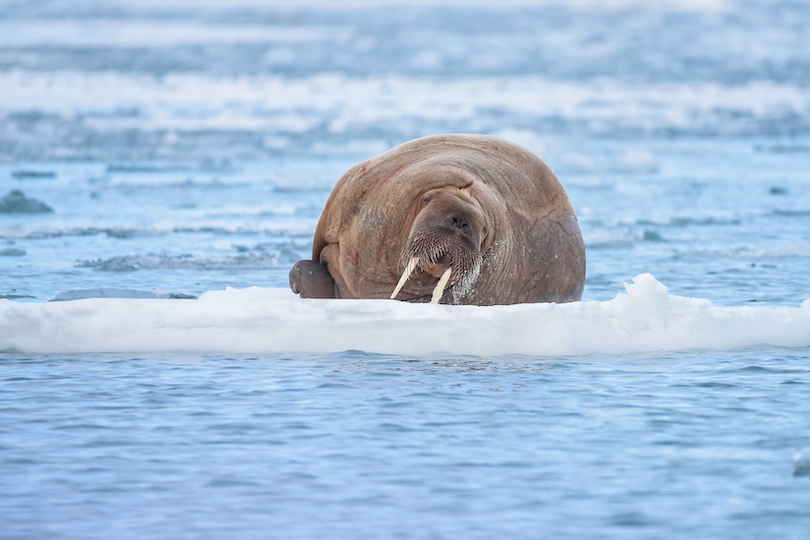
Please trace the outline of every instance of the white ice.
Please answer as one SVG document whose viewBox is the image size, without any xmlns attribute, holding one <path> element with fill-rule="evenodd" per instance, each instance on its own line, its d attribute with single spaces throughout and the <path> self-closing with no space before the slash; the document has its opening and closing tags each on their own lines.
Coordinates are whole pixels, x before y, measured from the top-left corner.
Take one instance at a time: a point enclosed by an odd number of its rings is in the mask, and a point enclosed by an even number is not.
<svg viewBox="0 0 810 540">
<path fill-rule="evenodd" d="M 3 99 L 0 110 L 37 110 L 71 116 L 78 112 L 94 113 L 81 121 L 97 129 L 257 129 L 304 132 L 323 122 L 323 113 L 330 113 L 329 132 L 341 134 L 363 125 L 408 120 L 471 120 L 487 108 L 500 108 L 524 115 L 560 116 L 569 120 L 649 129 L 662 127 L 684 129 L 716 121 L 716 111 L 730 109 L 745 111 L 754 118 L 765 118 L 791 110 L 798 116 L 810 114 L 810 97 L 803 86 L 788 82 L 756 81 L 732 86 L 715 82 L 653 83 L 622 82 L 610 79 L 563 81 L 532 75 L 505 75 L 497 77 L 467 77 L 456 80 L 433 80 L 422 76 L 390 75 L 355 77 L 334 73 L 292 78 L 277 75 L 225 76 L 175 72 L 158 78 L 148 75 L 111 72 L 43 71 L 12 70 L 0 73 Z M 122 107 L 139 109 L 138 117 L 115 116 Z"/>
<path fill-rule="evenodd" d="M 249 288 L 206 292 L 197 300 L 131 299 L 100 298 L 48 303 L 19 303 L 0 299 L 0 350 L 14 350 L 26 353 L 145 353 L 167 351 L 255 353 L 328 353 L 354 349 L 374 353 L 409 355 L 451 354 L 484 356 L 518 354 L 536 357 L 643 353 L 692 350 L 732 350 L 755 346 L 810 347 L 810 298 L 797 307 L 742 306 L 732 307 L 715 306 L 708 300 L 669 295 L 666 287 L 649 274 L 641 274 L 612 300 L 556 304 L 531 304 L 489 307 L 412 304 L 388 300 L 302 300 L 285 289 Z"/>
</svg>

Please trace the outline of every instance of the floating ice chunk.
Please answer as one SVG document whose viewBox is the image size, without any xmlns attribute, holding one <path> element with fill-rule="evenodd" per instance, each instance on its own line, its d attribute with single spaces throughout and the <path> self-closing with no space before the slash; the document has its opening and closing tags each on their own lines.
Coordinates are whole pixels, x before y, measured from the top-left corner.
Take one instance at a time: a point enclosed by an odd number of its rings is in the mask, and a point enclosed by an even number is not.
<svg viewBox="0 0 810 540">
<path fill-rule="evenodd" d="M 25 256 L 27 252 L 26 250 L 13 248 L 7 248 L 5 249 L 0 249 L 0 256 L 6 256 L 10 257 Z"/>
<path fill-rule="evenodd" d="M 50 213 L 54 211 L 46 204 L 36 199 L 26 197 L 23 192 L 17 190 L 13 190 L 0 199 L 0 213 Z"/>
<path fill-rule="evenodd" d="M 52 179 L 57 177 L 55 172 L 48 171 L 26 170 L 20 170 L 12 172 L 11 177 L 18 179 Z"/>
<path fill-rule="evenodd" d="M 95 298 L 122 299 L 197 299 L 194 296 L 180 293 L 174 293 L 163 291 L 144 291 L 128 289 L 106 288 L 95 288 L 97 289 L 72 290 L 59 293 L 50 301 L 53 302 L 68 301 Z"/>
<path fill-rule="evenodd" d="M 207 270 L 241 268 L 239 269 L 251 268 L 268 269 L 273 268 L 286 267 L 302 257 L 288 249 L 282 249 L 278 254 L 272 253 L 250 253 L 233 257 L 210 257 L 198 258 L 187 255 L 174 256 L 162 254 L 156 254 L 115 256 L 108 259 L 89 260 L 77 262 L 76 267 L 82 267 L 93 268 L 98 271 L 117 272 L 128 272 L 146 269 L 196 269 Z"/>
<path fill-rule="evenodd" d="M 810 300 L 797 307 L 717 307 L 707 300 L 669 295 L 666 287 L 649 274 L 641 274 L 612 300 L 555 304 L 526 304 L 488 307 L 416 304 L 386 300 L 303 300 L 286 289 L 248 288 L 206 292 L 195 302 L 137 298 L 94 298 L 52 303 L 19 303 L 0 299 L 0 349 L 47 353 L 92 352 L 224 351 L 254 353 L 327 353 L 353 349 L 382 354 L 427 355 L 438 353 L 465 354 L 482 356 L 520 354 L 538 357 L 644 353 L 700 349 L 729 350 L 755 346 L 810 347 Z"/>
<path fill-rule="evenodd" d="M 633 284 L 623 284 L 627 292 L 626 298 L 619 294 L 615 300 L 619 306 L 624 323 L 623 327 L 629 332 L 638 332 L 642 330 L 654 330 L 663 331 L 669 326 L 672 308 L 667 287 L 660 283 L 649 272 L 638 276 L 633 279 Z"/>
<path fill-rule="evenodd" d="M 808 447 L 796 452 L 793 457 L 793 472 L 794 476 L 810 476 L 810 447 Z"/>
</svg>

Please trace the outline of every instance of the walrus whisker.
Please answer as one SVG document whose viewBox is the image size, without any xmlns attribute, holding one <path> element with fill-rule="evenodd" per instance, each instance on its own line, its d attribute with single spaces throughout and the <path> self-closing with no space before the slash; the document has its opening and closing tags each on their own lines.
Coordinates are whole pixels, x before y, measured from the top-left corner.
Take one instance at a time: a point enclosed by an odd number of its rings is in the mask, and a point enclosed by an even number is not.
<svg viewBox="0 0 810 540">
<path fill-rule="evenodd" d="M 432 298 L 430 304 L 437 304 L 441 298 L 448 281 L 449 281 L 452 270 L 452 267 L 448 267 L 442 275 L 436 287 L 433 292 Z"/>
<path fill-rule="evenodd" d="M 395 289 L 389 298 L 394 299 L 400 291 L 419 262 L 419 257 L 412 257 L 409 261 Z"/>
</svg>

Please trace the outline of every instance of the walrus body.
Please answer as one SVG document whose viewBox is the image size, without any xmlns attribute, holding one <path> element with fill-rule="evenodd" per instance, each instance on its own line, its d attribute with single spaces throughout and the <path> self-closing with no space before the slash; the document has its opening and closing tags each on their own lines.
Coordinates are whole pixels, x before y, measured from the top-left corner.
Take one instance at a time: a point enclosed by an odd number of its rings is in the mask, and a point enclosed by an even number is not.
<svg viewBox="0 0 810 540">
<path fill-rule="evenodd" d="M 581 299 L 585 276 L 585 250 L 575 211 L 558 179 L 546 164 L 530 152 L 510 142 L 483 135 L 437 135 L 411 141 L 350 169 L 334 187 L 315 231 L 312 261 L 298 261 L 289 274 L 291 289 L 305 298 L 390 298 L 395 290 L 396 299 L 415 302 L 440 301 L 444 303 L 486 305 L 537 302 L 567 302 Z"/>
</svg>

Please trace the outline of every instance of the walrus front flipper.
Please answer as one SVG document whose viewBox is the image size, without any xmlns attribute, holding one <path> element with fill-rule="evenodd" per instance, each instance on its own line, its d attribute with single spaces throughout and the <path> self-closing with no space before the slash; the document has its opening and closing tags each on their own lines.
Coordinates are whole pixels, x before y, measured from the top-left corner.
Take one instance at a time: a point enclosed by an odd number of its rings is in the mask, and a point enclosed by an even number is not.
<svg viewBox="0 0 810 540">
<path fill-rule="evenodd" d="M 289 279 L 290 287 L 294 293 L 298 294 L 303 298 L 335 298 L 335 281 L 329 273 L 327 267 L 320 263 L 309 260 L 301 260 L 294 265 L 289 274 Z"/>
</svg>

